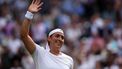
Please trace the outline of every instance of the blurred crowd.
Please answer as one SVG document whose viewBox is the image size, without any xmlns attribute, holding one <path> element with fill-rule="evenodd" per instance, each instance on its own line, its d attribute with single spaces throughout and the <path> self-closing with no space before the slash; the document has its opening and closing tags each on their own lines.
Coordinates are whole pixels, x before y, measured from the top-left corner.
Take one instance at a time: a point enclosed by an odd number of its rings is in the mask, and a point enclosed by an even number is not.
<svg viewBox="0 0 122 69">
<path fill-rule="evenodd" d="M 61 49 L 62 51 L 63 52 L 71 56 L 74 60 L 74 69 L 122 69 L 122 0 L 70 0 L 42 0 L 44 3 L 40 12 L 36 14 L 35 15 L 31 25 L 29 34 L 33 39 L 35 42 L 41 46 L 45 46 L 47 37 L 47 35 L 49 31 L 55 28 L 60 28 L 64 30 L 65 34 L 65 43 Z M 29 5 L 31 2 L 31 0 L 0 0 L 0 69 L 35 69 L 31 56 L 27 51 L 24 46 L 24 45 L 21 40 L 19 35 L 20 29 L 22 22 L 25 17 L 24 16 L 27 10 Z"/>
</svg>

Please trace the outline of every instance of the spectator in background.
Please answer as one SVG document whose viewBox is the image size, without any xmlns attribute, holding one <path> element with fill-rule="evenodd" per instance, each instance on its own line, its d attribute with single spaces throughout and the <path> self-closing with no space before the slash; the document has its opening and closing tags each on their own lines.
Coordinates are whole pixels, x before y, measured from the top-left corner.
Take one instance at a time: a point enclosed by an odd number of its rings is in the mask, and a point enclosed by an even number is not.
<svg viewBox="0 0 122 69">
<path fill-rule="evenodd" d="M 95 62 L 94 67 L 103 69 L 109 67 L 113 68 L 112 66 L 121 68 L 122 48 L 122 37 L 121 33 L 122 27 L 122 0 L 104 0 L 106 1 L 100 0 L 41 0 L 45 3 L 42 7 L 42 9 L 38 14 L 34 16 L 33 22 L 30 28 L 30 36 L 34 39 L 35 43 L 38 40 L 42 40 L 36 43 L 43 45 L 42 46 L 46 44 L 45 41 L 48 38 L 45 38 L 47 33 L 51 30 L 58 27 L 63 28 L 64 31 L 66 35 L 65 42 L 61 50 L 65 53 L 71 56 L 74 60 L 74 69 L 78 69 L 78 67 L 83 66 L 87 66 L 91 63 L 85 60 L 92 57 L 91 56 L 91 55 L 95 57 L 97 56 L 92 53 L 94 52 L 90 52 L 93 46 L 96 50 L 101 50 L 101 54 L 98 55 L 100 55 L 108 57 L 106 50 L 110 50 L 112 54 L 116 54 L 115 58 L 116 59 L 111 62 L 111 66 L 107 66 L 107 58 L 103 59 L 105 60 L 100 60 Z M 2 47 L 3 52 L 0 52 L 1 54 L 0 67 L 3 67 L 1 69 L 6 69 L 4 68 L 11 69 L 9 68 L 13 66 L 13 60 L 10 60 L 16 56 L 14 55 L 18 55 L 21 59 L 19 63 L 19 67 L 28 68 L 29 64 L 34 69 L 32 59 L 29 55 L 23 55 L 21 51 L 21 53 L 16 52 L 21 49 L 19 48 L 24 48 L 23 43 L 17 41 L 20 41 L 19 35 L 21 24 L 24 18 L 24 15 L 27 10 L 29 3 L 33 0 L 0 0 L 0 47 Z M 17 37 L 13 40 L 13 29 L 15 33 L 14 33 Z M 13 53 L 12 48 L 10 51 L 10 47 L 11 45 L 13 49 L 17 50 Z M 39 28 L 38 31 L 40 32 L 36 33 L 35 32 L 35 28 Z M 67 31 L 71 31 L 71 34 L 67 33 Z M 45 37 L 40 38 L 39 35 Z M 15 45 L 10 44 L 15 43 Z M 41 15 L 40 17 L 40 13 L 41 11 Z M 13 41 L 15 41 L 14 42 L 10 42 Z M 36 26 L 39 25 L 38 27 Z"/>
</svg>

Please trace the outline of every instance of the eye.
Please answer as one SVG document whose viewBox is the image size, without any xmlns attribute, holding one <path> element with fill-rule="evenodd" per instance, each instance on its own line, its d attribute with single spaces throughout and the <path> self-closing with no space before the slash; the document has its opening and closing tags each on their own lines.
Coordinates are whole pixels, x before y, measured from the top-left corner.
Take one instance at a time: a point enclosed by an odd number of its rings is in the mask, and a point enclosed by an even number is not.
<svg viewBox="0 0 122 69">
<path fill-rule="evenodd" d="M 61 36 L 62 39 L 64 39 L 64 36 Z"/>
<path fill-rule="evenodd" d="M 54 36 L 57 37 L 57 38 L 61 36 L 57 34 L 57 35 Z"/>
<path fill-rule="evenodd" d="M 56 38 L 60 38 L 61 36 L 61 39 L 64 39 L 64 36 L 57 34 L 55 36 Z"/>
</svg>

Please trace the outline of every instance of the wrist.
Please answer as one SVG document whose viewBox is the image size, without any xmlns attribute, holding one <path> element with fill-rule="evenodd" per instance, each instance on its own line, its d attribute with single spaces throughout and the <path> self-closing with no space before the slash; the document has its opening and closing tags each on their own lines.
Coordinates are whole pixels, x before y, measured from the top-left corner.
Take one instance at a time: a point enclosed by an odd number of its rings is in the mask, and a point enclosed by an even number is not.
<svg viewBox="0 0 122 69">
<path fill-rule="evenodd" d="M 25 15 L 25 16 L 27 19 L 32 20 L 34 16 L 34 14 L 32 12 L 28 11 L 27 11 Z"/>
</svg>

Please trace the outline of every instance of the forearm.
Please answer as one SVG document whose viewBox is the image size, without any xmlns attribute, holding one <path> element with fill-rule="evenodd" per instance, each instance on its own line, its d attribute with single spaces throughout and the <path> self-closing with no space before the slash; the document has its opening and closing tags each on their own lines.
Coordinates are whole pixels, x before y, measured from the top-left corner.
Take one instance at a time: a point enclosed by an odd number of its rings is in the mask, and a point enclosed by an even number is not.
<svg viewBox="0 0 122 69">
<path fill-rule="evenodd" d="M 20 33 L 21 39 L 23 42 L 26 48 L 29 52 L 31 54 L 35 51 L 36 47 L 34 42 L 30 36 L 29 35 L 29 28 L 34 15 L 34 13 L 38 12 L 41 8 L 40 9 L 41 3 L 40 5 L 40 0 L 33 0 L 28 9 L 27 13 L 25 14 L 25 18 L 22 24 Z"/>
<path fill-rule="evenodd" d="M 31 21 L 32 20 L 30 20 L 26 18 L 25 18 L 22 25 L 20 35 L 21 33 L 21 39 L 23 42 L 26 48 L 29 52 L 30 54 L 34 54 L 33 53 L 35 50 L 35 44 L 31 37 L 29 35 L 29 29 Z"/>
<path fill-rule="evenodd" d="M 32 20 L 30 20 L 26 18 L 25 18 L 22 24 L 21 30 L 21 34 L 20 32 L 22 38 L 25 37 L 27 37 L 29 34 L 29 29 L 31 21 Z"/>
</svg>

